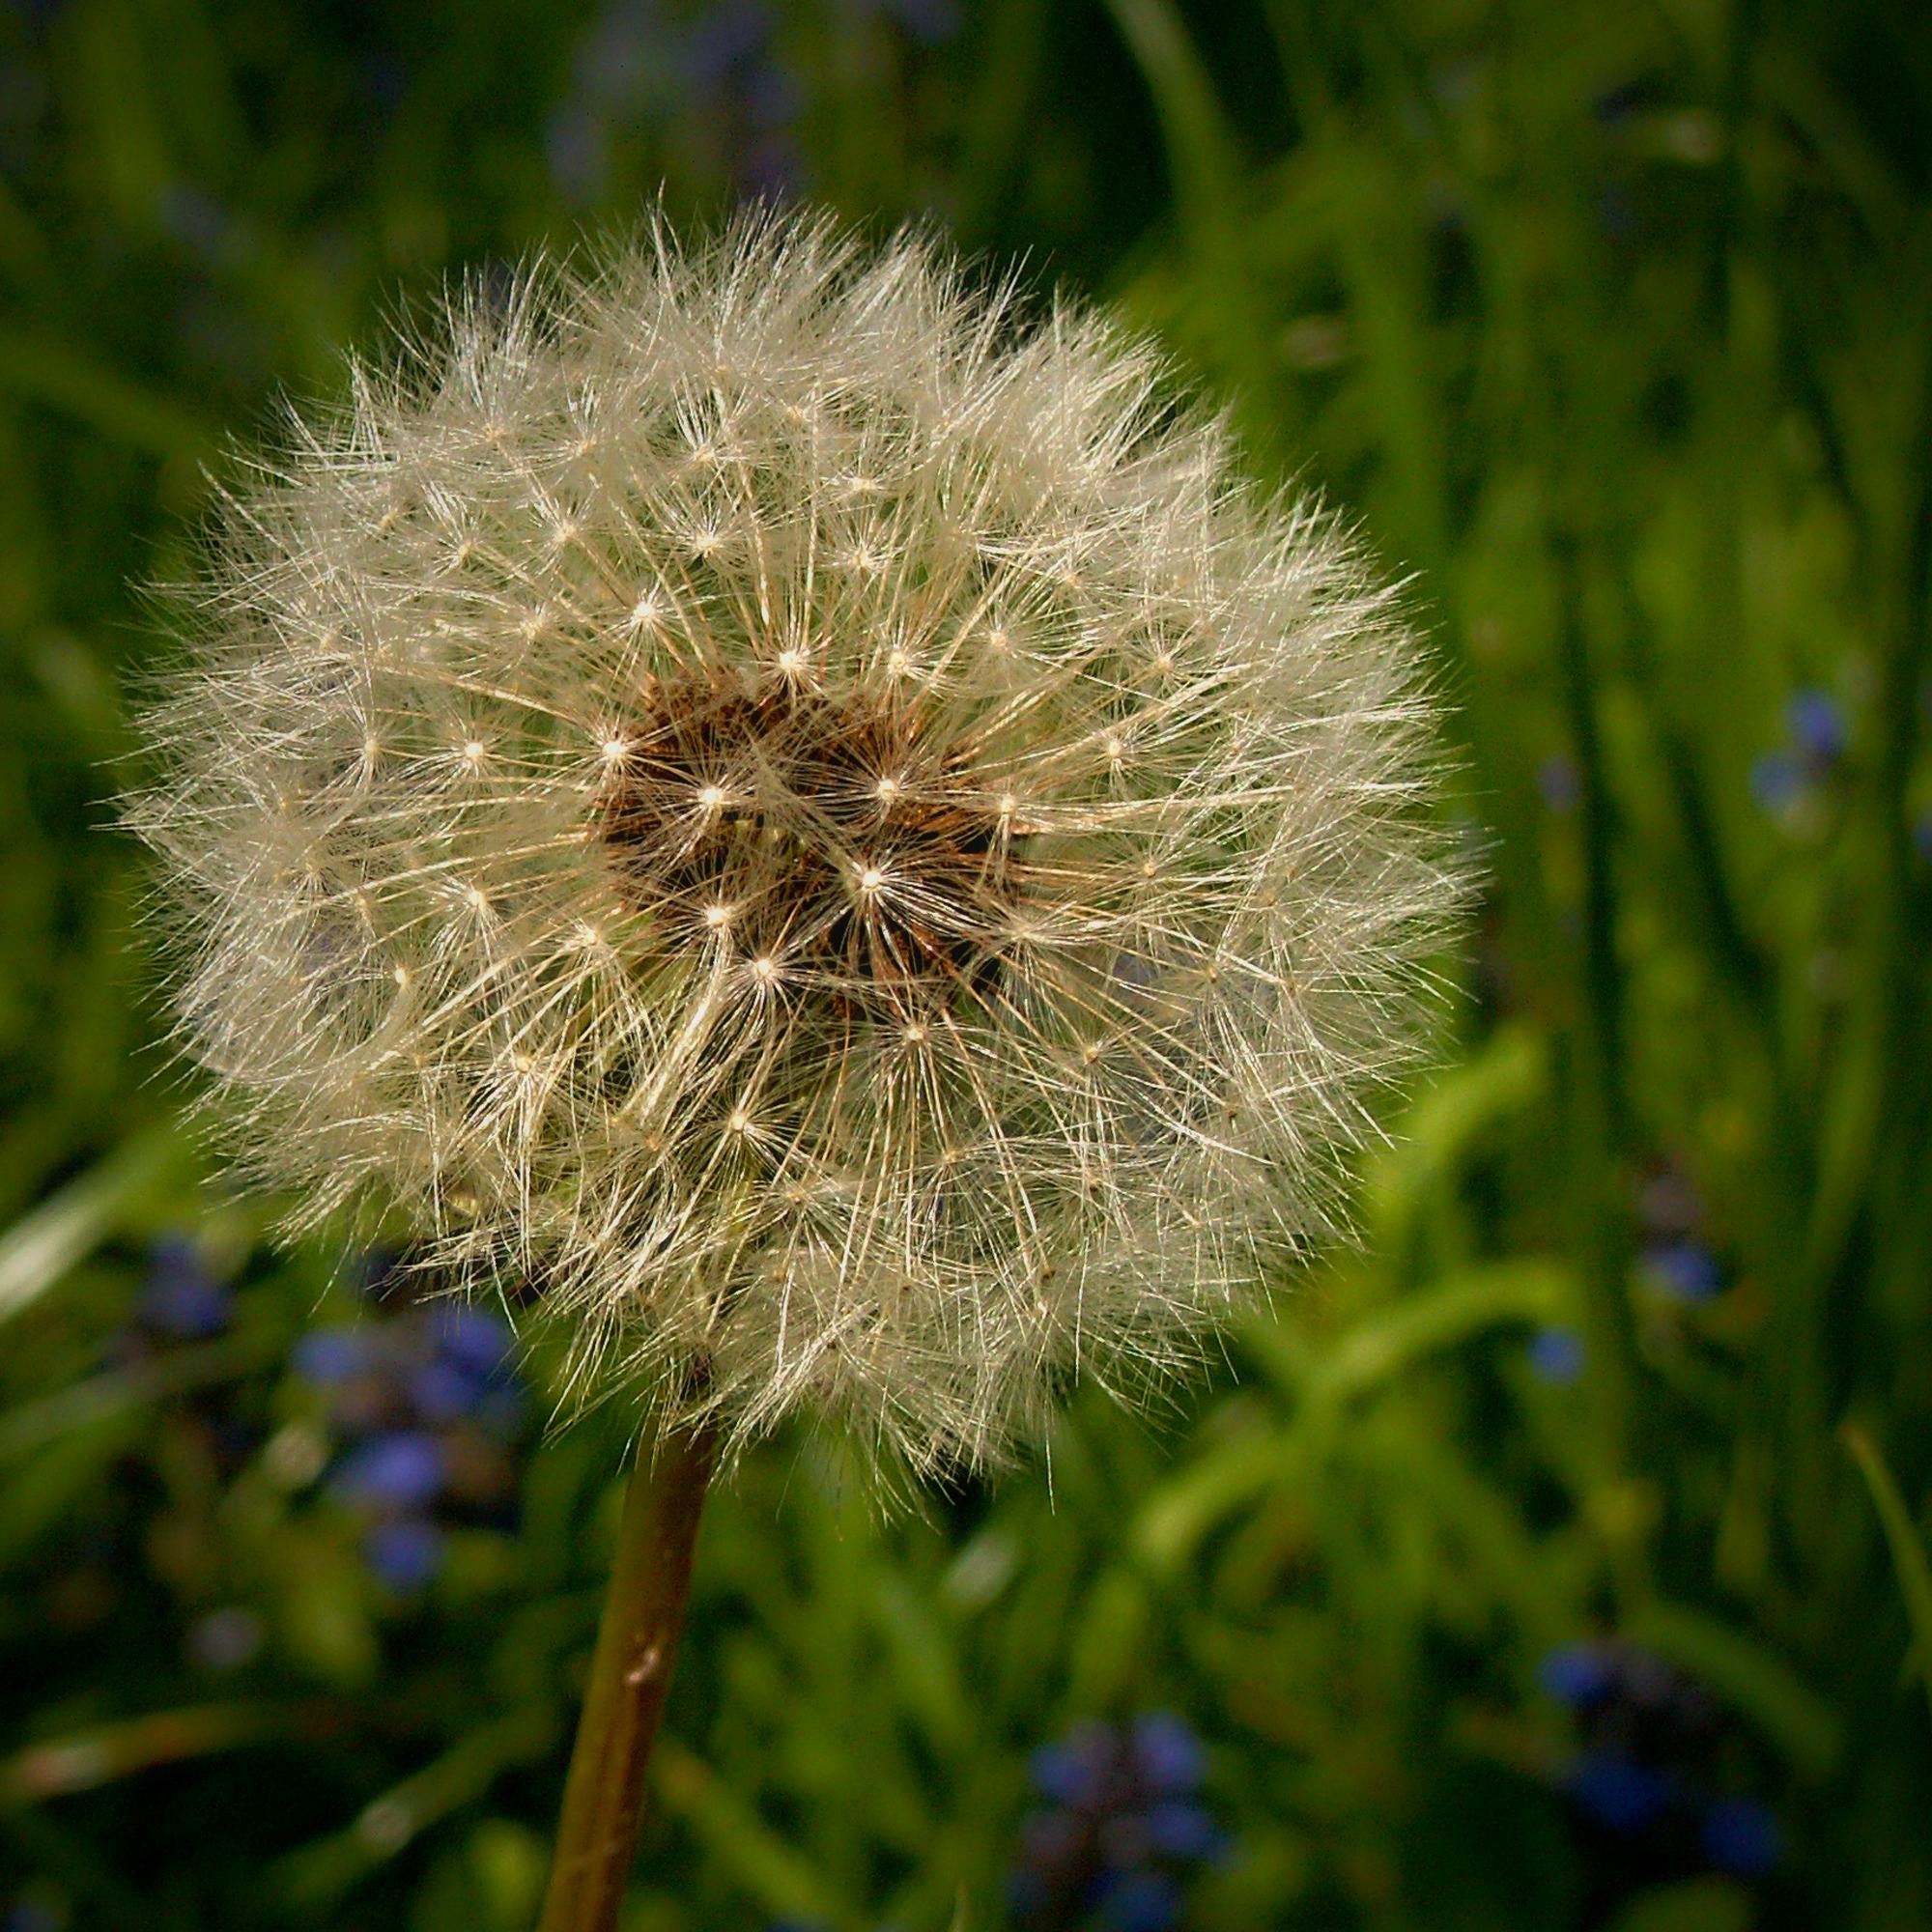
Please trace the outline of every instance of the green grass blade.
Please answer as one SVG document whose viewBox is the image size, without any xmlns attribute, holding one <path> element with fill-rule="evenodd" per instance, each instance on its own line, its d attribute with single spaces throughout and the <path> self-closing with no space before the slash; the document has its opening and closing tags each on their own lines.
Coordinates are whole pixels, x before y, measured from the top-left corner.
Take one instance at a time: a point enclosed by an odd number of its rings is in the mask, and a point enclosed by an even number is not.
<svg viewBox="0 0 1932 1932">
<path fill-rule="evenodd" d="M 1840 1434 L 1865 1480 L 1885 1532 L 1913 1634 L 1918 1671 L 1932 1708 L 1932 1559 L 1904 1497 L 1880 1449 L 1863 1429 L 1848 1423 Z"/>
</svg>

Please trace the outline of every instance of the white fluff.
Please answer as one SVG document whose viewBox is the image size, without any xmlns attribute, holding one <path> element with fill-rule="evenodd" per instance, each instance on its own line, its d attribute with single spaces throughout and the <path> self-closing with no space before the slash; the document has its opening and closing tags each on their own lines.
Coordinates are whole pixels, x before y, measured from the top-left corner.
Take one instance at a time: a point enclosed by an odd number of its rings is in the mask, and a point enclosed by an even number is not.
<svg viewBox="0 0 1932 1932">
<path fill-rule="evenodd" d="M 657 232 L 584 278 L 538 266 L 498 301 L 467 294 L 395 370 L 359 369 L 341 415 L 306 423 L 226 501 L 189 606 L 198 649 L 148 721 L 162 771 L 128 817 L 165 857 L 182 954 L 178 1010 L 236 1152 L 259 1179 L 295 1190 L 302 1224 L 373 1201 L 420 1227 L 429 1260 L 473 1289 L 526 1279 L 590 1371 L 627 1370 L 662 1427 L 708 1411 L 740 1442 L 796 1408 L 837 1416 L 914 1465 L 985 1463 L 1035 1434 L 1067 1375 L 1138 1382 L 1196 1359 L 1211 1327 L 1255 1293 L 1268 1257 L 1332 1233 L 1341 1163 L 1372 1130 L 1367 1102 L 1413 1053 L 1426 952 L 1462 895 L 1425 813 L 1436 765 L 1412 639 L 1325 518 L 1244 486 L 1217 423 L 1175 407 L 1158 355 L 1104 319 L 1064 304 L 1032 327 L 916 238 L 867 255 L 822 222 L 764 214 L 690 252 Z"/>
</svg>

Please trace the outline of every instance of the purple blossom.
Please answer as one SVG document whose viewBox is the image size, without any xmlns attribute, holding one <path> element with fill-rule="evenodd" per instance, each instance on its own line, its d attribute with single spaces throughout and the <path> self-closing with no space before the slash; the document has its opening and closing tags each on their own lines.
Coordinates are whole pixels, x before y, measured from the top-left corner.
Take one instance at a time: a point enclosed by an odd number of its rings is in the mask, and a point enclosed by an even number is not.
<svg viewBox="0 0 1932 1932">
<path fill-rule="evenodd" d="M 1573 1800 L 1593 1821 L 1619 1834 L 1636 1833 L 1655 1821 L 1668 1805 L 1669 1790 L 1660 1773 L 1615 1749 L 1597 1749 L 1586 1752 L 1572 1766 L 1565 1784 Z"/>
<path fill-rule="evenodd" d="M 1580 777 L 1574 762 L 1565 756 L 1553 756 L 1543 761 L 1538 773 L 1539 789 L 1546 805 L 1553 811 L 1566 812 L 1574 810 L 1579 801 L 1581 790 Z"/>
<path fill-rule="evenodd" d="M 186 1235 L 173 1234 L 157 1236 L 149 1249 L 149 1268 L 140 1293 L 139 1313 L 143 1323 L 153 1330 L 180 1340 L 207 1340 L 226 1330 L 232 1316 L 232 1296 L 228 1287 L 214 1277 L 196 1243 Z"/>
<path fill-rule="evenodd" d="M 347 1326 L 333 1325 L 309 1331 L 297 1341 L 291 1354 L 291 1363 L 298 1376 L 322 1388 L 336 1388 L 369 1370 L 372 1360 L 369 1338 L 363 1330 Z"/>
<path fill-rule="evenodd" d="M 1111 1733 L 1105 1725 L 1091 1721 L 1077 1726 L 1061 1742 L 1038 1748 L 1029 1762 L 1033 1780 L 1041 1795 L 1063 1805 L 1083 1806 L 1096 1802 L 1103 1789 L 1113 1753 Z"/>
<path fill-rule="evenodd" d="M 1786 705 L 1786 720 L 1789 739 L 1805 761 L 1815 769 L 1828 767 L 1837 762 L 1844 754 L 1848 740 L 1847 724 L 1840 705 L 1829 693 L 1817 688 L 1805 688 L 1792 695 Z"/>
<path fill-rule="evenodd" d="M 1033 1780 L 1051 1804 L 1029 1814 L 1021 1830 L 1020 1860 L 1008 1884 L 1008 1900 L 1019 1921 L 1050 1925 L 1105 1925 L 1119 1932 L 1158 1932 L 1179 1922 L 1185 1871 L 1223 1855 L 1224 1839 L 1211 1816 L 1188 1797 L 1206 1774 L 1205 1752 L 1193 1732 L 1172 1712 L 1150 1712 L 1123 1727 L 1089 1720 L 1033 1755 Z"/>
<path fill-rule="evenodd" d="M 1206 1754 L 1197 1736 L 1178 1716 L 1157 1710 L 1136 1719 L 1132 1734 L 1134 1755 L 1141 1772 L 1155 1789 L 1163 1793 L 1188 1793 L 1199 1787 L 1206 1771 Z"/>
<path fill-rule="evenodd" d="M 681 64 L 686 79 L 698 91 L 715 90 L 731 72 L 764 53 L 771 31 L 771 19 L 760 0 L 724 0 L 701 14 L 683 45 Z"/>
<path fill-rule="evenodd" d="M 404 1517 L 374 1523 L 365 1535 L 363 1548 L 372 1574 L 394 1590 L 409 1592 L 422 1588 L 433 1578 L 440 1563 L 444 1546 L 443 1532 L 435 1524 L 420 1518 Z"/>
<path fill-rule="evenodd" d="M 1558 1701 L 1574 1708 L 1585 1708 L 1601 1702 L 1616 1688 L 1618 1674 L 1616 1654 L 1603 1644 L 1579 1641 L 1551 1650 L 1539 1662 L 1537 1680 L 1546 1692 Z"/>
<path fill-rule="evenodd" d="M 426 1317 L 434 1345 L 447 1361 L 468 1373 L 486 1379 L 501 1375 L 514 1363 L 515 1334 L 501 1316 L 492 1310 L 455 1300 L 442 1300 L 430 1305 Z"/>
<path fill-rule="evenodd" d="M 1749 1800 L 1733 1798 L 1716 1801 L 1705 1813 L 1699 1837 L 1704 1854 L 1715 1868 L 1741 1878 L 1762 1877 L 1776 1865 L 1781 1853 L 1781 1836 L 1775 1817 L 1762 1805 Z"/>
<path fill-rule="evenodd" d="M 409 1379 L 410 1399 L 418 1415 L 425 1421 L 440 1423 L 454 1421 L 473 1411 L 487 1391 L 487 1384 L 457 1364 L 438 1358 L 417 1368 Z"/>
<path fill-rule="evenodd" d="M 1710 1252 L 1697 1243 L 1689 1240 L 1652 1244 L 1643 1250 L 1643 1266 L 1654 1283 L 1667 1295 L 1686 1304 L 1705 1303 L 1719 1294 L 1723 1287 L 1721 1271 Z"/>
<path fill-rule="evenodd" d="M 1795 806 L 1806 787 L 1806 776 L 1801 762 L 1787 751 L 1777 750 L 1760 754 L 1752 763 L 1750 777 L 1751 795 L 1760 810 L 1773 814 L 1782 814 Z"/>
<path fill-rule="evenodd" d="M 347 1501 L 405 1510 L 418 1508 L 433 1501 L 443 1488 L 447 1474 L 447 1457 L 440 1438 L 422 1431 L 395 1431 L 376 1436 L 353 1449 L 338 1468 L 332 1487 Z"/>
<path fill-rule="evenodd" d="M 1556 1386 L 1569 1386 L 1580 1379 L 1587 1366 L 1587 1351 L 1581 1335 L 1575 1329 L 1563 1326 L 1546 1326 L 1536 1331 L 1525 1347 L 1524 1354 L 1532 1371 L 1541 1378 Z"/>
<path fill-rule="evenodd" d="M 1215 1858 L 1224 1846 L 1223 1835 L 1209 1815 L 1198 1805 L 1168 1802 L 1152 1807 L 1146 1816 L 1146 1839 L 1152 1852 L 1182 1860 L 1207 1861 Z"/>
<path fill-rule="evenodd" d="M 1830 693 L 1813 686 L 1794 692 L 1785 705 L 1786 744 L 1759 755 L 1752 764 L 1750 781 L 1752 797 L 1761 810 L 1776 816 L 1789 816 L 1817 783 L 1831 777 L 1842 760 L 1849 745 L 1849 728 L 1842 706 Z"/>
<path fill-rule="evenodd" d="M 1179 1891 L 1173 1879 L 1163 1874 L 1145 1871 L 1127 1871 L 1110 1879 L 1102 1886 L 1096 1902 L 1101 1922 L 1122 1932 L 1166 1932 L 1179 1921 L 1181 1901 Z"/>
</svg>

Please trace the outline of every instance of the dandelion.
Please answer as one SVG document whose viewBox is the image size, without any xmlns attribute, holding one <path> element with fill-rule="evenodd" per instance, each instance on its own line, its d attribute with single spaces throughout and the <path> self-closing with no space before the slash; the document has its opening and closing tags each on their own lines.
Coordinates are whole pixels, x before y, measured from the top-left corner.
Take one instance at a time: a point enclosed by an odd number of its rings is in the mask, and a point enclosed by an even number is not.
<svg viewBox="0 0 1932 1932">
<path fill-rule="evenodd" d="M 987 1465 L 1037 1436 L 1069 1378 L 1127 1390 L 1187 1366 L 1277 1258 L 1337 1232 L 1341 1172 L 1418 1042 L 1425 966 L 1461 892 L 1425 813 L 1436 761 L 1411 637 L 1330 520 L 1244 485 L 1219 422 L 1177 403 L 1159 356 L 1103 318 L 1060 304 L 1036 324 L 916 238 L 868 256 L 810 219 L 756 214 L 692 251 L 660 232 L 583 276 L 547 266 L 451 302 L 445 327 L 385 370 L 358 369 L 340 415 L 304 423 L 227 498 L 190 611 L 199 649 L 148 725 L 162 770 L 129 818 L 165 858 L 180 944 L 179 1014 L 234 1151 L 311 1225 L 372 1201 L 414 1224 L 426 1264 L 476 1293 L 518 1282 L 571 1340 L 582 1387 L 632 1386 L 692 1476 L 793 1413 L 839 1421 L 898 1468 Z"/>
</svg>

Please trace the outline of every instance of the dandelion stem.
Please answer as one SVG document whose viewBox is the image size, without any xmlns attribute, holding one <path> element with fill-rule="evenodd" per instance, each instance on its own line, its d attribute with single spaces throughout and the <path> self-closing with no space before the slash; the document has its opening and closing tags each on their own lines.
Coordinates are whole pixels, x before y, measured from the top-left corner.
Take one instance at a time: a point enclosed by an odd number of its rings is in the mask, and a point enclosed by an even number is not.
<svg viewBox="0 0 1932 1932">
<path fill-rule="evenodd" d="M 695 1547 L 717 1442 L 708 1423 L 642 1445 L 627 1491 L 619 1540 L 571 1761 L 540 1932 L 609 1932 L 615 1926 L 634 1857 L 646 1768 L 659 1724 L 689 1597 Z"/>
</svg>

